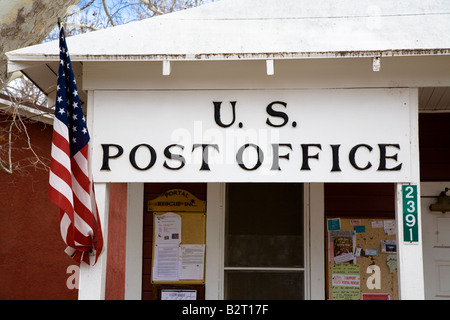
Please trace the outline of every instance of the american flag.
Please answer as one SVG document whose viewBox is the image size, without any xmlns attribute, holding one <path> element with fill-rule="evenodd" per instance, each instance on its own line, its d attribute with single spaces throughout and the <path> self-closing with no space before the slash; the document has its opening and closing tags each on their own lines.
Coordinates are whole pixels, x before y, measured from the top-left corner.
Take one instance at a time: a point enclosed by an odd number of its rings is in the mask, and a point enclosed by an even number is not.
<svg viewBox="0 0 450 320">
<path fill-rule="evenodd" d="M 65 38 L 64 29 L 61 25 L 59 38 L 60 58 L 57 87 L 51 156 L 51 164 L 49 180 L 49 197 L 60 209 L 60 221 L 61 235 L 67 246 L 66 253 L 70 255 L 75 261 L 90 264 L 90 256 L 95 256 L 94 265 L 103 248 L 103 239 L 100 221 L 94 194 L 93 185 L 88 158 L 89 141 L 90 139 L 80 101 Z"/>
</svg>

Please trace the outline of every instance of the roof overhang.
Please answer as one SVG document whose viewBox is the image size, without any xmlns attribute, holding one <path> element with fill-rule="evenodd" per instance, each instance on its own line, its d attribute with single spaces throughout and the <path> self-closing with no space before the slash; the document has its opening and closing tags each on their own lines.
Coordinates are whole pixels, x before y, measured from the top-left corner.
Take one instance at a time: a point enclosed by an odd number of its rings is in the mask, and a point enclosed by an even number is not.
<svg viewBox="0 0 450 320">
<path fill-rule="evenodd" d="M 8 95 L 0 93 L 0 110 L 7 114 L 11 114 L 18 113 L 22 116 L 29 119 L 42 122 L 48 124 L 53 124 L 53 114 L 52 110 L 45 107 L 41 106 L 25 101 L 16 101 Z"/>
<path fill-rule="evenodd" d="M 259 60 L 337 58 L 397 57 L 450 55 L 450 2 L 446 0 L 377 0 L 320 0 L 316 1 L 302 0 L 223 0 L 195 8 L 67 38 L 68 47 L 74 67 L 81 69 L 82 62 L 127 61 L 198 61 Z M 46 89 L 49 77 L 54 80 L 59 58 L 58 41 L 54 41 L 7 52 L 8 72 L 23 71 L 42 89 Z"/>
</svg>

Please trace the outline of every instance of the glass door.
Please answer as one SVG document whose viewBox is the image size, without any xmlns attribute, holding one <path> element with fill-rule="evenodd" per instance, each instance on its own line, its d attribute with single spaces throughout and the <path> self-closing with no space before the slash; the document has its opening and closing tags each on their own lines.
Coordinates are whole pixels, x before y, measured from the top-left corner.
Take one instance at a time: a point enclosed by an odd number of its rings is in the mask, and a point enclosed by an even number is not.
<svg viewBox="0 0 450 320">
<path fill-rule="evenodd" d="M 305 298 L 305 245 L 303 184 L 283 183 L 227 183 L 226 196 L 224 278 L 224 298 L 246 300 L 278 299 L 289 300 Z"/>
</svg>

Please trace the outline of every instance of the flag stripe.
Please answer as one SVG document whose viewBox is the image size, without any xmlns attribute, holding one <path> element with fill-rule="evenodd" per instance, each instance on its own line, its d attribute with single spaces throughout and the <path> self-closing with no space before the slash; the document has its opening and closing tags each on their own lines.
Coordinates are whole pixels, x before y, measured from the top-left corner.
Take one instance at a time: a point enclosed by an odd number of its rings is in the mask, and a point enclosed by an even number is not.
<svg viewBox="0 0 450 320">
<path fill-rule="evenodd" d="M 90 182 L 88 176 L 83 172 L 85 171 L 81 168 L 86 165 L 83 163 L 80 164 L 75 158 L 78 157 L 79 159 L 79 152 L 74 158 L 75 161 L 72 162 L 72 171 L 74 174 L 75 179 L 74 179 L 80 187 L 84 190 L 88 197 L 89 197 L 89 190 Z M 84 169 L 87 170 L 87 168 Z"/>
<path fill-rule="evenodd" d="M 67 169 L 68 167 L 62 164 L 54 158 L 52 160 L 51 167 L 52 169 L 50 173 L 54 175 L 54 176 L 58 176 L 70 189 L 72 178 L 70 171 L 70 170 Z M 58 148 L 54 148 L 54 150 L 56 149 Z"/>
<path fill-rule="evenodd" d="M 77 92 L 76 83 L 73 73 L 65 39 L 63 26 L 60 31 L 60 63 L 58 73 L 53 136 L 52 140 L 51 165 L 49 180 L 49 197 L 60 209 L 60 227 L 61 235 L 67 246 L 66 253 L 78 262 L 90 262 L 88 251 L 95 251 L 95 263 L 103 248 L 103 238 L 92 186 L 88 160 L 89 136 L 79 98 Z"/>
<path fill-rule="evenodd" d="M 59 119 L 57 118 L 54 119 L 54 125 L 53 123 L 54 130 L 53 134 L 57 133 L 67 141 L 68 144 L 69 140 L 69 132 L 66 124 Z"/>
<path fill-rule="evenodd" d="M 66 152 L 67 149 L 70 145 L 68 140 L 65 136 L 65 133 L 63 132 L 59 132 L 55 130 L 53 133 L 53 139 L 52 143 L 59 148 L 64 152 Z M 68 157 L 70 157 L 70 154 L 67 154 Z"/>
<path fill-rule="evenodd" d="M 73 195 L 71 187 L 62 179 L 52 171 L 50 171 L 50 186 L 54 188 L 54 192 L 60 195 L 59 199 L 63 197 L 68 200 L 66 201 L 69 203 L 64 203 L 64 201 L 59 200 L 58 202 L 59 206 L 64 204 L 65 209 L 68 205 L 73 211 Z"/>
<path fill-rule="evenodd" d="M 60 224 L 61 234 L 64 240 L 65 239 L 67 238 L 68 229 L 71 223 L 71 220 L 66 213 L 64 213 L 60 221 Z"/>
</svg>

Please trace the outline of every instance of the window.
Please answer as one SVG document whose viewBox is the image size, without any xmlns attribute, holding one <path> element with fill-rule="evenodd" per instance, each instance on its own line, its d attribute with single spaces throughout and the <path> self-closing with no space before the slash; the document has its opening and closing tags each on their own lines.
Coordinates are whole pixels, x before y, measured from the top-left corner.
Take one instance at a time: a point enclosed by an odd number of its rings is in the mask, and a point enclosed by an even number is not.
<svg viewBox="0 0 450 320">
<path fill-rule="evenodd" d="M 303 184 L 283 183 L 233 183 L 227 185 L 225 245 L 224 274 L 225 299 L 305 299 L 305 260 L 304 239 Z"/>
</svg>

